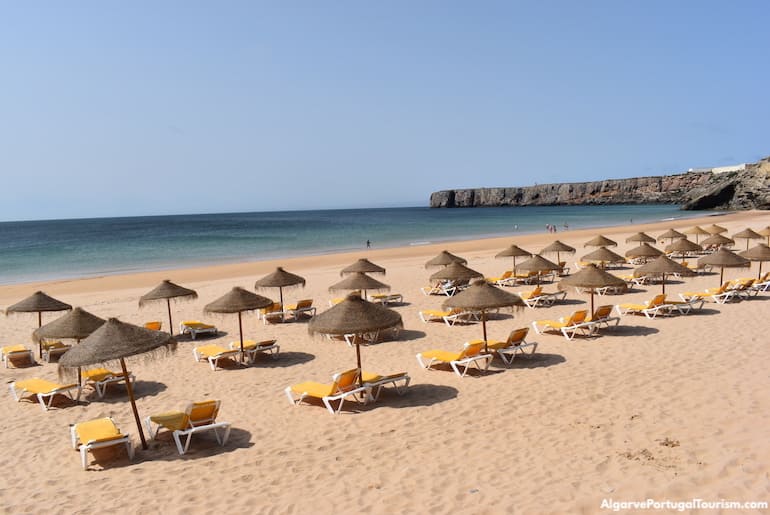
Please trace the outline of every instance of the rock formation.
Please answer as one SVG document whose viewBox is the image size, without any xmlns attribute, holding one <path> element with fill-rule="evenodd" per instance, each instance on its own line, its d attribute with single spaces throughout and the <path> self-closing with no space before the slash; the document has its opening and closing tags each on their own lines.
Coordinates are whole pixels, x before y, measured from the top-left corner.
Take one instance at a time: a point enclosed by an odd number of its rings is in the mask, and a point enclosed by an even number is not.
<svg viewBox="0 0 770 515">
<path fill-rule="evenodd" d="M 547 184 L 526 187 L 488 188 L 447 190 L 431 193 L 430 207 L 475 207 L 553 205 L 637 204 L 661 203 L 666 204 L 681 204 L 683 209 L 770 209 L 770 157 L 756 163 L 748 165 L 744 171 L 716 174 L 709 172 L 690 172 L 676 175 L 609 180 L 577 183 Z"/>
</svg>

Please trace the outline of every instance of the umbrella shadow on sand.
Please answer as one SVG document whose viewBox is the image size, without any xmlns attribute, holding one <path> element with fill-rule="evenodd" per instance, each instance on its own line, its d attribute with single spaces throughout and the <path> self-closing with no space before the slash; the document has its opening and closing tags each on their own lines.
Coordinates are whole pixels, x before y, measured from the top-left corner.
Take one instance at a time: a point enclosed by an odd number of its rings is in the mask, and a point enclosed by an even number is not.
<svg viewBox="0 0 770 515">
<path fill-rule="evenodd" d="M 292 351 L 280 352 L 275 359 L 267 355 L 257 356 L 256 361 L 250 366 L 258 368 L 284 368 L 309 362 L 317 357 L 313 354 L 304 352 Z"/>
<path fill-rule="evenodd" d="M 351 411 L 363 412 L 385 407 L 390 408 L 399 409 L 430 406 L 456 398 L 459 392 L 456 388 L 450 386 L 433 384 L 415 384 L 408 387 L 404 395 L 400 395 L 391 388 L 384 389 L 376 402 L 364 405 L 360 403 L 358 405 L 351 403 Z"/>
<path fill-rule="evenodd" d="M 626 325 L 622 324 L 617 326 L 612 326 L 611 328 L 602 330 L 602 331 L 596 335 L 602 338 L 593 338 L 599 340 L 607 338 L 617 337 L 640 336 L 648 336 L 658 334 L 660 330 L 653 327 L 644 326 Z"/>
<path fill-rule="evenodd" d="M 193 343 L 215 339 L 230 335 L 227 331 L 218 330 L 218 332 L 214 334 L 210 333 L 198 334 L 194 340 L 190 334 L 180 334 L 175 336 L 176 343 L 182 343 L 191 342 Z"/>
<path fill-rule="evenodd" d="M 424 338 L 427 336 L 427 333 L 423 331 L 407 329 L 401 329 L 398 334 L 398 337 L 392 341 L 412 341 Z"/>
<path fill-rule="evenodd" d="M 566 362 L 566 358 L 563 355 L 537 352 L 534 354 L 519 358 L 514 359 L 514 360 L 510 367 L 506 367 L 497 360 L 494 360 L 491 366 L 498 367 L 502 370 L 529 369 L 545 368 L 564 363 Z"/>
<path fill-rule="evenodd" d="M 102 399 L 96 396 L 96 392 L 90 388 L 84 391 L 82 397 L 88 404 L 96 402 L 108 404 L 125 403 L 127 399 L 127 391 L 124 383 L 109 385 Z M 133 382 L 134 394 L 135 399 L 155 396 L 167 390 L 166 384 L 162 382 L 141 380 L 138 379 Z"/>
</svg>

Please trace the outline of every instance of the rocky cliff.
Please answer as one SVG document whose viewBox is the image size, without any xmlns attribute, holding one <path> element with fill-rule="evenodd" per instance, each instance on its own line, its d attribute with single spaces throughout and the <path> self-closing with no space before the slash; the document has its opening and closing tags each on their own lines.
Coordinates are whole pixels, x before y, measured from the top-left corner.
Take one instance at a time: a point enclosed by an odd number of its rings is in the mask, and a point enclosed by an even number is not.
<svg viewBox="0 0 770 515">
<path fill-rule="evenodd" d="M 745 171 L 716 174 L 709 172 L 692 172 L 676 175 L 622 179 L 577 183 L 547 184 L 524 187 L 464 189 L 439 191 L 431 194 L 430 208 L 553 205 L 629 204 L 655 203 L 681 204 L 683 209 L 770 209 L 770 157 L 759 162 L 748 166 Z"/>
</svg>

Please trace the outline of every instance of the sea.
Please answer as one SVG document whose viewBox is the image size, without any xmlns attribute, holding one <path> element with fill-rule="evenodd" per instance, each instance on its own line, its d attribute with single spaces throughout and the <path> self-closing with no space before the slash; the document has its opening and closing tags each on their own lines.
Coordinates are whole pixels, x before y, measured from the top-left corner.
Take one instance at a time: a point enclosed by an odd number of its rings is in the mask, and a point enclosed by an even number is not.
<svg viewBox="0 0 770 515">
<path fill-rule="evenodd" d="M 682 211 L 672 205 L 613 205 L 609 206 L 568 206 L 437 209 L 418 207 L 177 215 L 10 222 L 0 222 L 0 284 L 9 284 L 181 268 L 194 266 L 263 260 L 364 250 L 368 241 L 373 249 L 403 246 L 416 246 L 442 242 L 545 232 L 547 225 L 554 225 L 558 230 L 587 228 L 678 219 L 704 214 Z"/>
</svg>

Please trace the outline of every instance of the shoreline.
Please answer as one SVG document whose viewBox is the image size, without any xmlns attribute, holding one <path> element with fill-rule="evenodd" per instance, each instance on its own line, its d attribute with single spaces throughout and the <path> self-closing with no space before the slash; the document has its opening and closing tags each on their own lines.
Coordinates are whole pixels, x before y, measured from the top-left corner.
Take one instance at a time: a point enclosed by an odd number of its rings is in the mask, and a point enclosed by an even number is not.
<svg viewBox="0 0 770 515">
<path fill-rule="evenodd" d="M 299 255 L 288 257 L 182 267 L 177 267 L 121 273 L 63 278 L 4 284 L 0 285 L 0 305 L 8 304 L 7 298 L 40 289 L 49 289 L 54 293 L 69 293 L 101 291 L 124 287 L 129 284 L 136 286 L 151 287 L 156 283 L 173 276 L 175 282 L 188 281 L 234 279 L 243 277 L 264 275 L 270 272 L 278 265 L 288 269 L 307 270 L 315 263 L 325 266 L 342 265 L 364 256 L 373 260 L 423 256 L 427 258 L 450 246 L 456 252 L 500 250 L 514 240 L 521 246 L 536 244 L 542 240 L 568 239 L 599 230 L 606 235 L 627 233 L 632 228 L 642 232 L 660 230 L 660 226 L 679 228 L 703 225 L 716 216 L 725 221 L 747 220 L 765 212 L 752 210 L 726 213 L 719 213 L 669 220 L 618 225 L 588 227 L 551 233 L 539 232 L 519 233 L 483 238 L 455 239 L 419 245 L 408 245 L 317 254 Z"/>
</svg>

